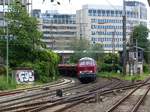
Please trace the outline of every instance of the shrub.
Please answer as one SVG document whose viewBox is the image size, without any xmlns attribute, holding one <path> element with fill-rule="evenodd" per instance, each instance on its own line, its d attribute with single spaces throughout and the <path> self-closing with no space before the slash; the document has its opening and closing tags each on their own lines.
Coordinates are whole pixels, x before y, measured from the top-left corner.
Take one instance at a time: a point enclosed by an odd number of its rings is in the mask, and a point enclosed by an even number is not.
<svg viewBox="0 0 150 112">
<path fill-rule="evenodd" d="M 108 64 L 104 63 L 100 65 L 102 66 L 100 67 L 102 72 L 113 72 L 111 71 L 116 72 L 119 70 L 121 73 L 122 69 L 121 71 L 121 66 L 118 64 Z"/>
<path fill-rule="evenodd" d="M 47 50 L 42 50 L 44 51 L 39 51 L 38 54 L 38 58 L 33 63 L 29 62 L 25 62 L 20 65 L 20 67 L 29 67 L 33 69 L 35 73 L 35 79 L 41 82 L 44 82 L 45 83 L 55 79 L 57 79 L 58 75 L 58 67 L 57 69 L 59 59 L 57 55 L 56 54 L 52 52 Z"/>
<path fill-rule="evenodd" d="M 6 70 L 5 66 L 0 66 L 0 75 L 6 74 Z"/>
<path fill-rule="evenodd" d="M 143 67 L 143 72 L 150 72 L 149 68 L 150 66 L 148 64 L 144 64 Z"/>
</svg>

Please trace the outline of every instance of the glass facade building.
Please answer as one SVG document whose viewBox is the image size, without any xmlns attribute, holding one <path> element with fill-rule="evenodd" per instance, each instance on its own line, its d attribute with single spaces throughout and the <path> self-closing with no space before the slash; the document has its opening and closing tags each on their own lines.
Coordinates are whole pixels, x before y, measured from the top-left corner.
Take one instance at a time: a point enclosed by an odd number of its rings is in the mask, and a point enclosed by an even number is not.
<svg viewBox="0 0 150 112">
<path fill-rule="evenodd" d="M 55 50 L 68 50 L 70 49 L 70 45 L 74 38 L 75 40 L 76 36 L 76 15 L 74 14 L 60 14 L 56 11 L 46 11 L 45 13 L 41 14 L 42 25 L 41 28 L 42 31 L 44 36 L 42 40 L 46 43 L 48 48 Z"/>
</svg>

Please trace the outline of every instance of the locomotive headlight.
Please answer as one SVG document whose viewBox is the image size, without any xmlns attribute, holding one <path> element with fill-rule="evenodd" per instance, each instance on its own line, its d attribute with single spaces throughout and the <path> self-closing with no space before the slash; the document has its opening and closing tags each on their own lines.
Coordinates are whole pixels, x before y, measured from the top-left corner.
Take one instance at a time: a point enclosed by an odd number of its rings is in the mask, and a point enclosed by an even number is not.
<svg viewBox="0 0 150 112">
<path fill-rule="evenodd" d="M 94 71 L 91 70 L 88 72 L 92 73 Z"/>
<path fill-rule="evenodd" d="M 82 71 L 81 71 L 78 73 L 82 73 Z"/>
</svg>

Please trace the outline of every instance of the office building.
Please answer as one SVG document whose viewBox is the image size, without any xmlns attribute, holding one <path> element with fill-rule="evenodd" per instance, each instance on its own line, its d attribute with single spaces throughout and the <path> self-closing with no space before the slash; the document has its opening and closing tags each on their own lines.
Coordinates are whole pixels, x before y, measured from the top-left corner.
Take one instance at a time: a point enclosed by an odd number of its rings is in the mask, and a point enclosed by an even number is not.
<svg viewBox="0 0 150 112">
<path fill-rule="evenodd" d="M 9 4 L 14 0 L 0 0 L 0 8 L 1 6 L 0 13 L 0 27 L 3 27 L 4 25 L 4 13 L 7 13 L 8 9 L 7 8 L 8 4 Z M 17 0 L 20 1 L 22 3 L 22 7 L 26 7 L 26 8 L 29 13 L 29 7 L 31 7 L 32 0 Z"/>
<path fill-rule="evenodd" d="M 77 33 L 77 37 L 80 38 L 86 38 L 92 43 L 90 44 L 101 43 L 105 51 L 116 52 L 114 51 L 119 51 L 123 50 L 123 42 L 122 17 L 123 7 L 121 6 L 117 6 L 111 7 L 113 6 L 95 5 L 84 5 L 80 11 L 79 9 L 76 13 Z M 128 1 L 124 4 L 126 4 L 126 32 L 127 36 L 126 37 L 128 42 L 132 30 L 134 25 L 142 24 L 146 26 L 147 26 L 147 12 L 146 5 L 140 2 L 134 1 Z"/>
<path fill-rule="evenodd" d="M 41 14 L 41 19 L 40 17 L 41 25 L 41 30 L 43 33 L 43 37 L 42 41 L 45 42 L 48 48 L 54 50 L 70 50 L 70 45 L 76 37 L 76 15 L 74 14 L 60 14 L 56 11 L 46 11 L 45 13 Z"/>
</svg>

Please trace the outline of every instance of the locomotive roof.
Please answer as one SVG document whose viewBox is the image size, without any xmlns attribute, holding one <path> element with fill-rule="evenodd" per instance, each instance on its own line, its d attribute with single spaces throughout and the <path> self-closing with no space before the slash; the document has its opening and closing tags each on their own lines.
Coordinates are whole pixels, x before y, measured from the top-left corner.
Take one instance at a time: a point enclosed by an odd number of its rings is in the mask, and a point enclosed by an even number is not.
<svg viewBox="0 0 150 112">
<path fill-rule="evenodd" d="M 85 58 L 82 58 L 78 61 L 87 60 L 96 61 L 94 59 L 87 57 L 83 57 Z"/>
</svg>

